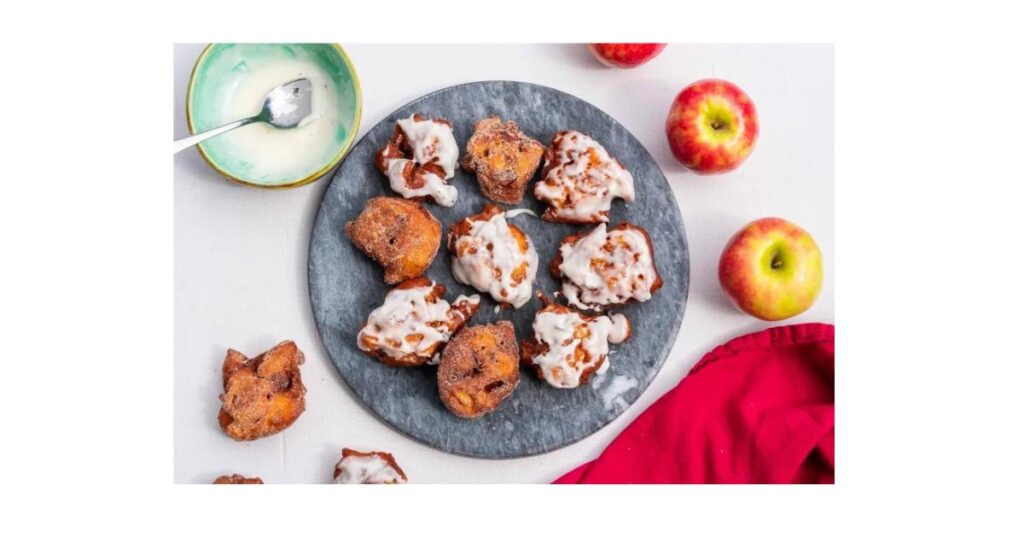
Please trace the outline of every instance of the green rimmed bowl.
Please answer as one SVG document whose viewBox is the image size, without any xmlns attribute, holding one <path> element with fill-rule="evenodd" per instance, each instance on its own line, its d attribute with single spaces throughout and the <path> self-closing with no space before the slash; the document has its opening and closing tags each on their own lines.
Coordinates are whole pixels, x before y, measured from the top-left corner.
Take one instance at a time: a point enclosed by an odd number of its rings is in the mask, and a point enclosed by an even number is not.
<svg viewBox="0 0 1024 538">
<path fill-rule="evenodd" d="M 186 118 L 189 131 L 193 134 L 220 126 L 258 112 L 266 93 L 275 86 L 311 73 L 322 78 L 325 84 L 314 85 L 313 108 L 319 119 L 303 127 L 289 130 L 278 130 L 266 124 L 251 124 L 205 141 L 197 146 L 202 157 L 211 167 L 231 181 L 262 188 L 282 188 L 303 185 L 321 178 L 340 162 L 354 142 L 360 125 L 362 109 L 362 94 L 357 74 L 351 61 L 339 44 L 209 44 L 199 56 L 191 73 L 186 100 Z M 273 82 L 263 91 L 259 85 L 267 73 L 287 80 L 265 79 Z"/>
</svg>

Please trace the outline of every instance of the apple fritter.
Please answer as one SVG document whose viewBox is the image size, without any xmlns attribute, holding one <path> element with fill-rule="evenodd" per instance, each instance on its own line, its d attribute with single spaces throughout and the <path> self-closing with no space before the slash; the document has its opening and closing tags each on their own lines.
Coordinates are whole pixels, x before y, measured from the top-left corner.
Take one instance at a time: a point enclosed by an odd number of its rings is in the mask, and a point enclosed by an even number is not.
<svg viewBox="0 0 1024 538">
<path fill-rule="evenodd" d="M 463 328 L 448 344 L 443 351 L 437 376 L 441 400 L 452 413 L 463 418 L 477 418 L 496 409 L 502 401 L 510 395 L 519 384 L 519 351 L 513 325 L 504 319 L 496 324 L 480 325 Z"/>
<path fill-rule="evenodd" d="M 260 477 L 255 477 L 249 478 L 239 474 L 234 474 L 230 475 L 222 475 L 214 480 L 213 484 L 262 484 L 264 483 Z"/>
<path fill-rule="evenodd" d="M 562 279 L 562 293 L 569 304 L 580 309 L 601 311 L 604 307 L 622 305 L 632 301 L 641 302 L 647 301 L 663 284 L 654 261 L 654 248 L 649 234 L 644 228 L 627 222 L 622 222 L 609 229 L 603 222 L 589 232 L 570 235 L 564 238 L 550 266 L 553 277 Z"/>
<path fill-rule="evenodd" d="M 484 196 L 496 202 L 507 204 L 517 204 L 522 201 L 527 184 L 537 170 L 544 154 L 544 145 L 522 133 L 514 121 L 501 121 L 497 116 L 491 116 L 476 123 L 474 132 L 467 143 L 466 154 L 462 161 L 462 166 L 465 170 L 475 173 Z"/>
<path fill-rule="evenodd" d="M 304 355 L 292 341 L 285 341 L 252 359 L 233 349 L 229 349 L 223 365 L 223 377 L 224 393 L 220 397 L 222 405 L 219 415 L 219 423 L 222 429 L 229 437 L 240 441 L 251 440 L 275 434 L 290 426 L 304 411 L 306 389 L 302 383 L 299 367 L 304 361 Z"/>
<path fill-rule="evenodd" d="M 390 453 L 377 451 L 369 452 L 360 452 L 347 448 L 343 448 L 341 458 L 336 465 L 333 476 L 336 484 L 401 484 L 407 482 L 407 477 Z"/>
<path fill-rule="evenodd" d="M 421 201 L 429 200 L 446 207 L 454 205 L 457 199 L 457 189 L 446 181 L 452 178 L 458 161 L 458 146 L 454 136 L 451 123 L 443 119 L 429 119 L 417 113 L 408 118 L 398 120 L 392 135 L 388 142 L 377 154 L 375 161 L 377 169 L 388 178 L 391 188 L 404 198 Z"/>
<path fill-rule="evenodd" d="M 382 196 L 369 199 L 361 213 L 355 220 L 346 223 L 345 232 L 355 246 L 376 262 L 383 266 L 385 283 L 392 285 L 420 275 L 429 267 L 439 249 L 441 234 L 441 224 L 424 208 L 417 202 L 400 198 Z"/>
<path fill-rule="evenodd" d="M 383 304 L 371 312 L 366 323 L 357 335 L 357 346 L 369 355 L 390 366 L 417 366 L 430 363 L 435 364 L 440 355 L 440 350 L 477 310 L 480 303 L 479 295 L 466 296 L 461 294 L 450 304 L 444 298 L 445 286 L 422 276 L 401 283 L 386 294 Z"/>
<path fill-rule="evenodd" d="M 574 388 L 588 383 L 591 375 L 605 372 L 608 368 L 609 343 L 620 343 L 629 338 L 632 329 L 628 320 L 623 314 L 592 316 L 553 302 L 539 293 L 543 306 L 536 314 L 532 325 L 534 337 L 521 343 L 523 363 L 534 368 L 539 378 L 558 388 Z"/>
<path fill-rule="evenodd" d="M 506 221 L 506 214 L 496 205 L 486 204 L 482 212 L 468 217 L 450 226 L 447 245 L 452 255 L 452 273 L 458 282 L 470 285 L 480 291 L 489 293 L 493 299 L 501 304 L 519 308 L 529 301 L 539 262 L 535 248 L 525 233 L 517 226 Z"/>
<path fill-rule="evenodd" d="M 541 217 L 545 220 L 562 223 L 581 224 L 609 222 L 608 214 L 614 198 L 621 198 L 628 203 L 635 200 L 634 178 L 629 171 L 600 144 L 592 138 L 577 131 L 559 131 L 546 150 L 544 168 L 533 190 L 536 198 L 550 206 Z"/>
</svg>

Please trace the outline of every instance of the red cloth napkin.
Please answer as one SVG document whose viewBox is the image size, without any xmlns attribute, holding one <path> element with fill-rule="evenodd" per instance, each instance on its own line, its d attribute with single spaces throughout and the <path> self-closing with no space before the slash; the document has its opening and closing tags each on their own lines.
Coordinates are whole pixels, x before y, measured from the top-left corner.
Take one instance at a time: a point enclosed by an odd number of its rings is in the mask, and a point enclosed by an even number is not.
<svg viewBox="0 0 1024 538">
<path fill-rule="evenodd" d="M 557 479 L 556 483 L 834 483 L 834 326 L 816 323 L 776 327 L 739 337 L 707 353 L 676 387 L 648 408 L 614 440 L 598 458 Z"/>
</svg>

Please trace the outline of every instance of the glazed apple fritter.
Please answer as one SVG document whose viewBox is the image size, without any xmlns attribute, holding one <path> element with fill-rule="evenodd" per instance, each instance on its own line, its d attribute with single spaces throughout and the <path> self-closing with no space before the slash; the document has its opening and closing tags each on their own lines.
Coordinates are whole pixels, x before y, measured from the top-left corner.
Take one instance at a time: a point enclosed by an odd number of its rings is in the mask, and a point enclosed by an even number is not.
<svg viewBox="0 0 1024 538">
<path fill-rule="evenodd" d="M 304 362 L 304 355 L 292 341 L 285 341 L 252 359 L 233 349 L 229 349 L 223 365 L 223 377 L 224 393 L 220 397 L 222 404 L 218 419 L 221 428 L 229 437 L 240 441 L 251 440 L 275 434 L 290 426 L 305 410 L 305 390 L 298 367 Z"/>
<path fill-rule="evenodd" d="M 612 201 L 616 198 L 621 198 L 626 202 L 633 202 L 636 198 L 633 175 L 600 144 L 592 138 L 578 131 L 559 131 L 554 137 L 545 154 L 545 163 L 539 180 L 534 186 L 534 195 L 549 206 L 541 217 L 546 220 L 559 223 L 582 224 L 608 222 Z"/>
<path fill-rule="evenodd" d="M 521 132 L 514 121 L 501 121 L 496 115 L 477 122 L 473 134 L 467 143 L 466 154 L 462 161 L 462 167 L 469 172 L 475 172 L 482 192 L 488 199 L 505 204 L 517 204 L 522 201 L 527 184 L 540 165 L 545 149 L 542 144 Z"/>
<path fill-rule="evenodd" d="M 436 363 L 440 350 L 479 308 L 480 295 L 465 296 L 460 294 L 451 304 L 444 299 L 445 286 L 422 276 L 405 281 L 388 292 L 382 305 L 373 310 L 357 336 L 357 345 L 364 352 L 389 366 L 417 366 L 429 363 Z"/>
<path fill-rule="evenodd" d="M 457 282 L 470 285 L 480 291 L 489 293 L 493 299 L 501 304 L 519 308 L 529 301 L 539 262 L 535 248 L 525 233 L 517 226 L 506 221 L 504 212 L 496 205 L 486 204 L 482 212 L 468 217 L 450 226 L 447 244 L 452 256 L 452 273 Z"/>
<path fill-rule="evenodd" d="M 451 123 L 443 119 L 429 119 L 417 113 L 408 118 L 398 120 L 391 138 L 376 156 L 375 163 L 378 170 L 388 178 L 391 188 L 404 198 L 420 201 L 430 201 L 446 207 L 454 205 L 457 199 L 457 189 L 446 181 L 452 178 L 458 161 L 458 147 L 454 137 Z"/>
<path fill-rule="evenodd" d="M 445 406 L 455 415 L 465 418 L 476 418 L 495 410 L 503 400 L 511 394 L 519 384 L 519 351 L 513 325 L 504 319 L 496 324 L 480 325 L 463 328 L 448 344 L 443 351 L 437 376 L 440 396 Z"/>
<path fill-rule="evenodd" d="M 570 305 L 583 310 L 601 310 L 605 307 L 647 301 L 664 284 L 654 263 L 654 246 L 646 229 L 628 222 L 621 222 L 610 229 L 603 222 L 589 232 L 570 235 L 564 238 L 550 266 L 551 273 L 556 278 L 562 279 L 562 294 Z"/>
<path fill-rule="evenodd" d="M 368 199 L 362 213 L 354 220 L 347 223 L 345 227 L 346 233 L 355 246 L 376 262 L 383 266 L 385 283 L 392 285 L 420 275 L 429 267 L 439 249 L 441 234 L 441 224 L 424 208 L 417 202 L 394 197 L 382 197 Z"/>
<path fill-rule="evenodd" d="M 407 477 L 390 453 L 377 451 L 369 452 L 360 452 L 347 448 L 343 448 L 341 458 L 336 465 L 333 476 L 336 484 L 401 484 L 407 482 Z"/>
<path fill-rule="evenodd" d="M 539 293 L 543 307 L 536 313 L 532 326 L 534 334 L 532 339 L 526 340 L 521 345 L 523 363 L 534 368 L 539 378 L 558 388 L 574 388 L 588 383 L 591 375 L 605 372 L 608 368 L 609 343 L 620 343 L 629 338 L 632 329 L 628 320 L 623 314 L 592 316 L 556 303 Z"/>
<path fill-rule="evenodd" d="M 230 475 L 223 475 L 214 480 L 213 484 L 262 484 L 264 483 L 260 477 L 255 477 L 249 478 L 239 474 L 234 474 Z"/>
</svg>

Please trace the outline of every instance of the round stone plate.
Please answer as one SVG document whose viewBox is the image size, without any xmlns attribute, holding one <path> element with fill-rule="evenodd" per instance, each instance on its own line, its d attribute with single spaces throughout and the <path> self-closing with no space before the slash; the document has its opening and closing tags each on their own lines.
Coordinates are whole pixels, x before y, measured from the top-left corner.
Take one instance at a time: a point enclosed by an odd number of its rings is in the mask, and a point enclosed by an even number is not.
<svg viewBox="0 0 1024 538">
<path fill-rule="evenodd" d="M 621 414 L 649 385 L 664 362 L 680 328 L 688 291 L 689 269 L 687 244 L 681 215 L 665 177 L 647 150 L 620 124 L 598 108 L 572 95 L 545 86 L 509 81 L 489 81 L 457 85 L 432 93 L 401 107 L 371 129 L 350 152 L 336 172 L 321 202 L 310 242 L 308 276 L 312 306 L 319 334 L 335 367 L 364 404 L 398 430 L 429 445 L 451 453 L 484 458 L 509 458 L 539 454 L 573 443 L 599 430 Z M 635 176 L 636 201 L 628 205 L 617 199 L 612 205 L 610 226 L 625 220 L 648 229 L 655 249 L 655 262 L 665 285 L 647 302 L 631 304 L 619 310 L 632 321 L 633 336 L 623 344 L 611 346 L 610 370 L 575 389 L 558 389 L 535 377 L 532 369 L 522 369 L 520 386 L 494 412 L 472 421 L 452 415 L 439 400 L 435 367 L 390 368 L 360 352 L 355 338 L 371 310 L 380 305 L 388 288 L 383 282 L 382 269 L 354 247 L 344 233 L 344 224 L 357 217 L 369 197 L 394 194 L 374 165 L 374 156 L 390 136 L 396 120 L 416 113 L 451 121 L 462 154 L 475 122 L 491 115 L 516 121 L 522 131 L 547 146 L 558 130 L 574 129 L 594 137 Z M 454 280 L 445 238 L 451 224 L 480 211 L 486 202 L 474 176 L 459 169 L 450 181 L 458 190 L 458 201 L 452 208 L 424 204 L 443 225 L 442 245 L 426 276 L 447 286 L 446 299 L 479 292 Z M 550 296 L 560 288 L 547 269 L 563 237 L 591 227 L 554 224 L 523 213 L 510 219 L 532 239 L 540 260 L 535 287 Z M 495 311 L 495 301 L 482 292 L 481 306 L 470 325 L 512 320 L 519 341 L 532 337 L 531 323 L 540 303 L 535 299 L 518 309 Z M 520 206 L 540 215 L 545 207 L 532 196 L 532 181 Z"/>
</svg>

